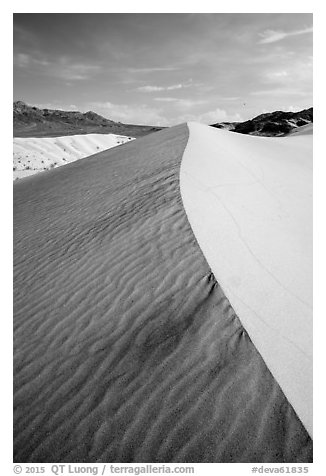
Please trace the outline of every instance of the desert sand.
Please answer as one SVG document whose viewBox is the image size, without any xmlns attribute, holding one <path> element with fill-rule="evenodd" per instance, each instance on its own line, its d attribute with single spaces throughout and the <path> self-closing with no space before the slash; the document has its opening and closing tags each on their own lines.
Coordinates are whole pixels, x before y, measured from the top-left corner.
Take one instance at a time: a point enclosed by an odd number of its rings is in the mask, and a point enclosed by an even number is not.
<svg viewBox="0 0 326 476">
<path fill-rule="evenodd" d="M 14 189 L 14 462 L 312 462 L 312 440 L 255 346 L 216 279 L 195 237 L 184 209 L 179 186 L 180 163 L 188 141 L 188 127 L 182 124 L 50 171 L 16 181 Z M 200 150 L 200 159 L 206 156 L 206 138 Z M 223 245 L 216 244 L 215 252 L 225 253 Z"/>
<path fill-rule="evenodd" d="M 132 137 L 123 136 L 114 134 L 81 134 L 79 135 L 74 135 L 58 137 L 14 138 L 13 143 L 13 178 L 18 179 L 60 166 L 91 155 L 98 152 L 120 145 L 133 139 Z"/>
<path fill-rule="evenodd" d="M 288 134 L 290 135 L 300 135 L 313 134 L 313 123 L 311 123 L 294 129 Z"/>
<path fill-rule="evenodd" d="M 181 192 L 188 217 L 200 246 L 215 276 L 254 343 L 308 431 L 312 436 L 312 189 L 312 141 L 311 126 L 303 126 L 303 130 L 295 135 L 279 138 L 254 137 L 236 134 L 193 123 L 190 126 L 190 136 L 181 165 Z"/>
</svg>

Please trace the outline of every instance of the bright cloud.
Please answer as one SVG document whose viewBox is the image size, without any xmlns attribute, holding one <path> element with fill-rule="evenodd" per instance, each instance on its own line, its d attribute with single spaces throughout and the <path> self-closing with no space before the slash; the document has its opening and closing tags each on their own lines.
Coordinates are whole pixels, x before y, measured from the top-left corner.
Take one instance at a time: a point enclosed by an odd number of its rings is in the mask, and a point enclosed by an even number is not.
<svg viewBox="0 0 326 476">
<path fill-rule="evenodd" d="M 179 89 L 186 87 L 184 84 L 179 84 L 181 83 L 173 85 L 167 86 L 155 86 L 149 85 L 138 87 L 137 90 L 143 92 L 152 92 L 167 91 Z"/>
<path fill-rule="evenodd" d="M 272 30 L 266 30 L 260 34 L 261 38 L 259 42 L 260 44 L 264 44 L 277 42 L 282 40 L 290 36 L 295 36 L 313 32 L 313 27 L 308 27 L 310 28 L 305 28 L 300 30 L 296 30 L 288 32 Z"/>
<path fill-rule="evenodd" d="M 300 112 L 298 111 L 302 110 L 302 107 L 296 106 L 290 105 L 292 106 L 290 106 L 286 109 L 291 112 Z"/>
<path fill-rule="evenodd" d="M 287 71 L 274 71 L 270 72 L 266 72 L 264 76 L 267 81 L 281 81 L 288 77 L 289 75 Z"/>
<path fill-rule="evenodd" d="M 188 109 L 193 107 L 196 106 L 207 103 L 207 99 L 199 99 L 185 98 L 165 97 L 155 97 L 154 100 L 160 102 L 174 103 L 173 104 L 173 105 L 179 108 Z"/>
<path fill-rule="evenodd" d="M 185 114 L 179 116 L 177 122 L 180 123 L 191 121 L 199 122 L 206 124 L 211 124 L 219 122 L 239 122 L 244 121 L 240 114 L 236 113 L 237 114 L 228 114 L 225 110 L 218 108 L 199 114 Z"/>
</svg>

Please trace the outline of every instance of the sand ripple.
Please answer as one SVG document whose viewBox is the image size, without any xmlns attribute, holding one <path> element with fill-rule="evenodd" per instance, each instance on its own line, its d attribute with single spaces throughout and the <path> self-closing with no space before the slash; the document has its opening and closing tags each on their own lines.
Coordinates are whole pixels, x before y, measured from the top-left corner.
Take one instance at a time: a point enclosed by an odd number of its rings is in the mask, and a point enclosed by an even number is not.
<svg viewBox="0 0 326 476">
<path fill-rule="evenodd" d="M 250 340 L 211 272 L 195 239 L 183 209 L 179 188 L 179 164 L 188 138 L 187 126 L 177 126 L 41 175 L 19 181 L 14 187 L 15 252 L 14 260 L 15 317 L 14 462 L 306 462 L 312 460 L 312 442 Z"/>
</svg>

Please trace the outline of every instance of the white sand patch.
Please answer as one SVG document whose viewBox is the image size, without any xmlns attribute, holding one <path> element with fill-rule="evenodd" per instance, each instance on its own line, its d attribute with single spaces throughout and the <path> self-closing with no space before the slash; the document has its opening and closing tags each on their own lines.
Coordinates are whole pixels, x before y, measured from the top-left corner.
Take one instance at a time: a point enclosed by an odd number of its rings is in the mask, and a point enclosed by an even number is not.
<svg viewBox="0 0 326 476">
<path fill-rule="evenodd" d="M 190 137 L 182 160 L 180 182 L 182 198 L 188 218 L 201 248 L 214 274 L 264 360 L 308 431 L 312 435 L 312 134 L 294 134 L 288 137 L 258 137 L 239 134 L 194 123 L 189 123 Z"/>
<path fill-rule="evenodd" d="M 304 125 L 296 128 L 292 130 L 289 134 L 289 136 L 296 135 L 302 135 L 309 134 L 313 134 L 313 123 L 309 123 L 309 124 Z"/>
<path fill-rule="evenodd" d="M 23 177 L 64 165 L 88 156 L 119 145 L 134 139 L 135 138 L 111 134 L 88 134 L 84 135 L 80 135 L 45 138 L 14 138 L 13 149 L 13 171 L 14 179 Z"/>
</svg>

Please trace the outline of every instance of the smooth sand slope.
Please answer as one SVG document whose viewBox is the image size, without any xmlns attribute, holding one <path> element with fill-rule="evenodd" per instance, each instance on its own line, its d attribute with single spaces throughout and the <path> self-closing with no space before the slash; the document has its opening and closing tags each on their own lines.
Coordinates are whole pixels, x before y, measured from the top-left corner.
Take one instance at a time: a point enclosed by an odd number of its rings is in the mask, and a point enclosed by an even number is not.
<svg viewBox="0 0 326 476">
<path fill-rule="evenodd" d="M 307 462 L 312 461 L 312 441 L 238 319 L 212 272 L 193 234 L 183 207 L 179 187 L 180 162 L 188 139 L 188 128 L 184 125 L 171 128 L 54 170 L 16 181 L 14 185 L 14 350 L 14 461 L 19 462 Z"/>
<path fill-rule="evenodd" d="M 213 272 L 251 338 L 307 429 L 312 435 L 312 212 L 312 134 L 308 135 L 309 128 L 285 138 L 265 138 L 240 135 L 192 123 L 190 127 L 190 138 L 183 158 L 181 170 L 181 191 L 186 211 L 196 237 Z"/>
<path fill-rule="evenodd" d="M 311 123 L 297 128 L 292 130 L 289 134 L 290 135 L 307 135 L 305 134 L 312 135 L 313 133 L 313 123 Z"/>
<path fill-rule="evenodd" d="M 17 179 L 57 167 L 91 155 L 104 150 L 120 145 L 133 139 L 132 137 L 123 136 L 112 134 L 83 134 L 58 137 L 34 138 L 14 138 L 13 145 L 13 178 Z"/>
</svg>

